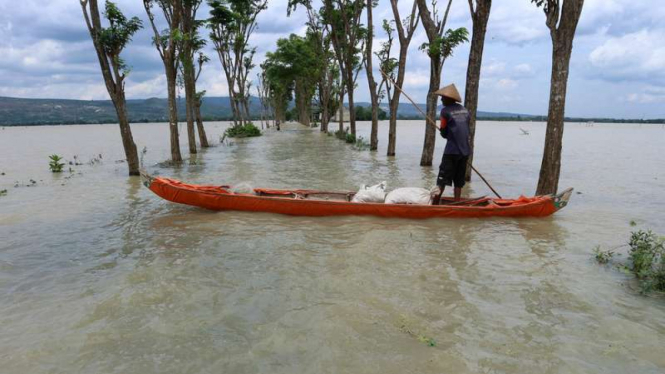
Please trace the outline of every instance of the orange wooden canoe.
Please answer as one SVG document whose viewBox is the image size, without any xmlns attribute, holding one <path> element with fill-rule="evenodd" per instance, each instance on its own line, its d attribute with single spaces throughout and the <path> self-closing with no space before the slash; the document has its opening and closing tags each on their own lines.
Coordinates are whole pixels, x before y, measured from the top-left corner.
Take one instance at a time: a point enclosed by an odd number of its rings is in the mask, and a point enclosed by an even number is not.
<svg viewBox="0 0 665 374">
<path fill-rule="evenodd" d="M 479 198 L 456 202 L 449 200 L 444 201 L 444 205 L 415 205 L 350 202 L 355 192 L 330 192 L 311 190 L 289 190 L 255 189 L 253 194 L 232 192 L 229 186 L 192 185 L 168 178 L 155 177 L 142 173 L 143 182 L 146 187 L 165 200 L 212 210 L 221 210 L 263 212 L 300 216 L 321 216 L 366 215 L 383 217 L 421 219 L 450 217 L 454 218 L 489 217 L 544 217 L 552 214 L 566 206 L 572 194 L 572 189 L 553 195 L 530 197 L 522 196 L 516 199 L 503 199 Z"/>
</svg>

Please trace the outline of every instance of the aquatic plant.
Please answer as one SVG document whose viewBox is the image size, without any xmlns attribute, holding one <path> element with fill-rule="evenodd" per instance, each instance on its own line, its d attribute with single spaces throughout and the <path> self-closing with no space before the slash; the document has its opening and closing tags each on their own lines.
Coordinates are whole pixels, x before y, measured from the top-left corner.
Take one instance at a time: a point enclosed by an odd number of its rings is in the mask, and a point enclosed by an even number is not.
<svg viewBox="0 0 665 374">
<path fill-rule="evenodd" d="M 50 171 L 54 173 L 61 173 L 65 164 L 60 161 L 64 160 L 58 155 L 54 154 L 54 155 L 49 156 L 50 161 L 49 164 Z"/>
<path fill-rule="evenodd" d="M 650 230 L 646 231 L 641 230 L 632 232 L 628 245 L 628 263 L 618 263 L 617 268 L 629 274 L 633 274 L 638 279 L 642 293 L 648 293 L 652 291 L 665 291 L 665 238 L 657 236 Z M 609 264 L 617 254 L 614 249 L 603 250 L 598 245 L 594 250 L 596 261 L 602 264 Z"/>
<path fill-rule="evenodd" d="M 346 143 L 353 144 L 356 142 L 356 136 L 350 133 L 347 133 L 345 139 Z"/>
<path fill-rule="evenodd" d="M 602 250 L 601 246 L 597 245 L 594 249 L 595 258 L 598 263 L 602 264 L 606 264 L 610 262 L 614 256 L 616 252 L 612 249 L 606 250 Z"/>
<path fill-rule="evenodd" d="M 225 131 L 224 135 L 230 138 L 235 138 L 256 137 L 262 135 L 261 130 L 252 123 L 250 122 L 243 125 L 234 126 L 229 128 Z"/>
<path fill-rule="evenodd" d="M 357 137 L 354 146 L 357 150 L 365 150 L 370 149 L 370 144 L 365 138 L 361 137 Z"/>
<path fill-rule="evenodd" d="M 0 196 L 6 196 L 8 194 L 8 190 L 6 189 L 2 189 L 4 190 L 0 190 Z"/>
<path fill-rule="evenodd" d="M 631 238 L 629 242 L 630 249 L 629 258 L 631 262 L 630 269 L 640 281 L 643 292 L 648 292 L 654 290 L 661 291 L 665 291 L 665 238 L 659 237 L 651 231 L 644 231 L 640 230 L 631 234 Z"/>
</svg>

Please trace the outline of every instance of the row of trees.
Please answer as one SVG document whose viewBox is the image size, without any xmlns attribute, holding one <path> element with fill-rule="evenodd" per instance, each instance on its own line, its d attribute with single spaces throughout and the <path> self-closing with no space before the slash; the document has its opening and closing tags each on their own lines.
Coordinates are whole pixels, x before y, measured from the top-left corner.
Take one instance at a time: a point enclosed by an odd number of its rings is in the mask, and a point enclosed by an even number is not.
<svg viewBox="0 0 665 374">
<path fill-rule="evenodd" d="M 456 47 L 468 40 L 466 28 L 446 29 L 447 18 L 453 1 L 448 0 L 444 15 L 440 14 L 436 0 L 428 4 L 426 0 L 413 0 L 410 15 L 404 18 L 400 15 L 398 0 L 390 0 L 393 19 L 383 21 L 382 27 L 388 38 L 375 55 L 373 46 L 375 33 L 373 10 L 378 4 L 378 0 L 322 0 L 320 9 L 315 9 L 312 0 L 290 0 L 287 12 L 288 16 L 299 7 L 305 8 L 308 18 L 306 36 L 291 35 L 288 39 L 279 39 L 276 51 L 269 53 L 262 67 L 269 87 L 269 94 L 276 108 L 282 108 L 294 96 L 299 115 L 297 120 L 306 125 L 310 123 L 312 99 L 317 96 L 315 104 L 321 117 L 321 131 L 328 131 L 328 125 L 333 112 L 338 109 L 342 110 L 345 95 L 350 115 L 349 128 L 351 137 L 356 137 L 356 114 L 354 96 L 358 74 L 364 67 L 371 101 L 371 121 L 370 150 L 376 150 L 378 146 L 379 103 L 387 97 L 390 117 L 388 156 L 395 156 L 397 133 L 397 112 L 401 93 L 393 85 L 401 86 L 405 80 L 408 48 L 419 23 L 423 25 L 429 41 L 419 47 L 430 57 L 430 93 L 427 100 L 427 114 L 436 118 L 437 97 L 432 93 L 439 88 L 444 63 Z M 436 132 L 428 125 L 425 136 L 421 165 L 432 165 Z M 396 33 L 399 44 L 399 53 L 393 57 L 393 44 Z M 375 80 L 375 57 L 378 62 L 379 74 Z M 276 119 L 283 119 L 283 111 L 276 110 Z M 340 115 L 339 131 L 343 129 Z"/>
<path fill-rule="evenodd" d="M 184 87 L 186 106 L 187 138 L 190 154 L 197 153 L 196 132 L 202 148 L 209 146 L 200 110 L 205 91 L 197 91 L 196 85 L 204 65 L 210 59 L 201 52 L 207 41 L 199 35 L 201 28 L 207 26 L 210 31 L 210 36 L 223 68 L 228 84 L 230 101 L 234 116 L 234 126 L 244 125 L 250 119 L 249 104 L 251 81 L 248 77 L 254 66 L 253 61 L 255 49 L 249 46 L 249 39 L 257 27 L 256 19 L 259 13 L 266 9 L 268 0 L 208 0 L 211 15 L 205 22 L 196 18 L 203 0 L 142 0 L 153 36 L 153 43 L 163 63 L 167 84 L 171 157 L 172 162 L 182 162 L 179 139 L 177 105 L 177 85 Z M 130 70 L 120 55 L 132 38 L 144 25 L 138 17 L 128 19 L 113 2 L 106 0 L 103 14 L 100 10 L 97 0 L 79 0 L 85 21 L 93 42 L 107 90 L 116 110 L 130 175 L 139 175 L 138 153 L 133 138 L 126 108 L 125 81 Z M 106 20 L 106 25 L 102 25 L 102 13 Z M 158 25 L 166 25 L 166 29 L 160 30 Z"/>
<path fill-rule="evenodd" d="M 421 23 L 428 40 L 418 48 L 430 58 L 430 81 L 427 99 L 427 115 L 436 118 L 437 98 L 434 93 L 440 86 L 444 64 L 458 46 L 468 41 L 468 30 L 445 28 L 453 0 L 447 0 L 442 6 L 435 0 L 412 0 L 409 15 L 402 19 L 397 0 L 390 0 L 393 19 L 383 21 L 382 27 L 387 38 L 377 53 L 373 53 L 374 29 L 373 12 L 379 0 L 322 0 L 318 10 L 311 0 L 289 0 L 287 16 L 301 7 L 308 13 L 307 31 L 304 36 L 293 35 L 278 41 L 276 51 L 267 54 L 258 77 L 257 91 L 262 103 L 261 117 L 284 121 L 288 104 L 294 98 L 299 122 L 309 125 L 314 111 L 321 116 L 321 131 L 327 131 L 334 112 L 342 109 L 345 96 L 350 114 L 350 136 L 356 136 L 356 114 L 354 96 L 359 71 L 364 68 L 371 100 L 371 122 L 370 150 L 378 148 L 379 103 L 384 99 L 388 100 L 389 113 L 388 156 L 395 156 L 397 111 L 401 93 L 395 86 L 401 87 L 405 80 L 408 50 L 415 31 Z M 267 8 L 268 0 L 208 0 L 211 15 L 205 22 L 195 19 L 202 0 L 142 0 L 153 34 L 153 42 L 163 62 L 167 83 L 172 161 L 181 161 L 177 120 L 176 93 L 179 75 L 183 83 L 186 99 L 188 143 L 190 153 L 196 153 L 196 129 L 202 148 L 208 145 L 199 109 L 205 92 L 197 92 L 196 83 L 207 58 L 201 51 L 207 42 L 199 34 L 199 29 L 206 24 L 227 80 L 235 126 L 242 125 L 249 121 L 250 73 L 255 66 L 253 61 L 256 50 L 249 45 L 249 40 L 257 27 L 257 16 Z M 585 0 L 529 0 L 544 11 L 553 45 L 550 101 L 545 146 L 537 192 L 541 194 L 556 192 L 559 178 L 567 81 L 574 36 Z M 138 174 L 138 156 L 128 121 L 124 88 L 128 69 L 120 55 L 132 36 L 144 26 L 137 17 L 127 19 L 113 2 L 106 0 L 104 15 L 109 26 L 103 27 L 97 0 L 80 0 L 85 20 L 96 50 L 106 87 L 116 108 L 130 175 Z M 479 86 L 485 38 L 492 0 L 467 0 L 473 26 L 466 82 L 465 104 L 471 115 L 471 148 L 473 152 Z M 433 128 L 426 126 L 420 165 L 432 165 L 436 134 Z M 156 9 L 168 28 L 161 31 L 157 28 Z M 400 52 L 394 57 L 392 51 L 396 34 Z M 380 74 L 375 80 L 374 57 Z M 344 129 L 340 114 L 339 131 Z"/>
<path fill-rule="evenodd" d="M 440 88 L 444 64 L 458 46 L 468 41 L 469 32 L 464 28 L 446 28 L 449 13 L 453 0 L 447 0 L 442 8 L 437 0 L 413 0 L 410 14 L 405 19 L 399 14 L 398 0 L 389 0 L 394 19 L 383 21 L 382 27 L 388 39 L 377 53 L 373 53 L 374 26 L 372 9 L 378 5 L 378 0 L 322 0 L 320 9 L 316 11 L 311 0 L 289 0 L 288 16 L 300 6 L 306 10 L 308 17 L 308 29 L 305 36 L 292 35 L 287 39 L 279 39 L 275 52 L 267 54 L 266 61 L 261 65 L 269 99 L 275 109 L 275 118 L 283 120 L 288 102 L 294 94 L 299 122 L 308 125 L 312 114 L 312 104 L 317 108 L 321 118 L 321 131 L 327 132 L 331 115 L 336 109 L 342 110 L 345 94 L 350 114 L 349 127 L 352 137 L 356 135 L 356 114 L 354 96 L 359 71 L 364 67 L 372 106 L 371 121 L 370 150 L 376 150 L 378 146 L 379 103 L 387 97 L 390 114 L 387 155 L 394 156 L 396 147 L 397 113 L 401 92 L 394 85 L 401 87 L 405 79 L 408 49 L 415 31 L 421 22 L 428 40 L 418 48 L 430 57 L 430 79 L 426 112 L 430 118 L 437 118 L 437 96 L 433 93 Z M 566 92 L 570 60 L 575 32 L 585 0 L 529 0 L 544 11 L 553 46 L 551 88 L 544 153 L 537 190 L 537 194 L 556 193 L 559 181 Z M 481 70 L 484 46 L 492 0 L 467 0 L 473 27 L 466 80 L 465 105 L 471 116 L 470 126 L 471 162 L 473 154 Z M 430 126 L 426 126 L 420 165 L 429 167 L 433 162 L 436 131 Z M 396 33 L 400 52 L 394 58 L 391 52 Z M 378 59 L 379 80 L 374 79 L 374 56 Z M 466 178 L 471 180 L 471 168 L 468 168 Z M 343 131 L 342 114 L 338 128 Z"/>
</svg>

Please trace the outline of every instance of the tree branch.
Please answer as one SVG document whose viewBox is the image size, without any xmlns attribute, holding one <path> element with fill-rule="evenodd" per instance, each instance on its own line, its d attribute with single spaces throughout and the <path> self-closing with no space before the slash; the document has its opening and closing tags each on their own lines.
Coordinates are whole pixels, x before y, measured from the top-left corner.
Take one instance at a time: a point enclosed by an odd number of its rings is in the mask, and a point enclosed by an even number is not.
<svg viewBox="0 0 665 374">
<path fill-rule="evenodd" d="M 438 35 L 440 36 L 443 35 L 443 32 L 447 23 L 447 21 L 453 0 L 449 0 L 448 5 L 445 12 L 444 17 L 442 21 L 439 25 Z"/>
</svg>

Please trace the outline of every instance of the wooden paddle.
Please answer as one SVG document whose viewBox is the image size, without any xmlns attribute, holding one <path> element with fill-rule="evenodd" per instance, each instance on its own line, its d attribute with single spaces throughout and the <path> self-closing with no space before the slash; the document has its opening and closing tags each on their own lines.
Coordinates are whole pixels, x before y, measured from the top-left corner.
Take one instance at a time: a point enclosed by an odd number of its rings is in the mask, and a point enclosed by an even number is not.
<svg viewBox="0 0 665 374">
<path fill-rule="evenodd" d="M 424 112 L 421 109 L 411 98 L 407 93 L 405 93 L 379 66 L 379 70 L 384 77 L 392 83 L 394 87 L 400 91 L 412 104 L 426 119 L 426 123 L 432 125 L 438 132 L 439 128 L 433 120 Z M 469 162 L 468 165 L 483 181 L 498 198 L 503 199 L 498 193 L 491 185 L 475 167 Z M 440 199 L 442 191 L 438 198 Z"/>
</svg>

